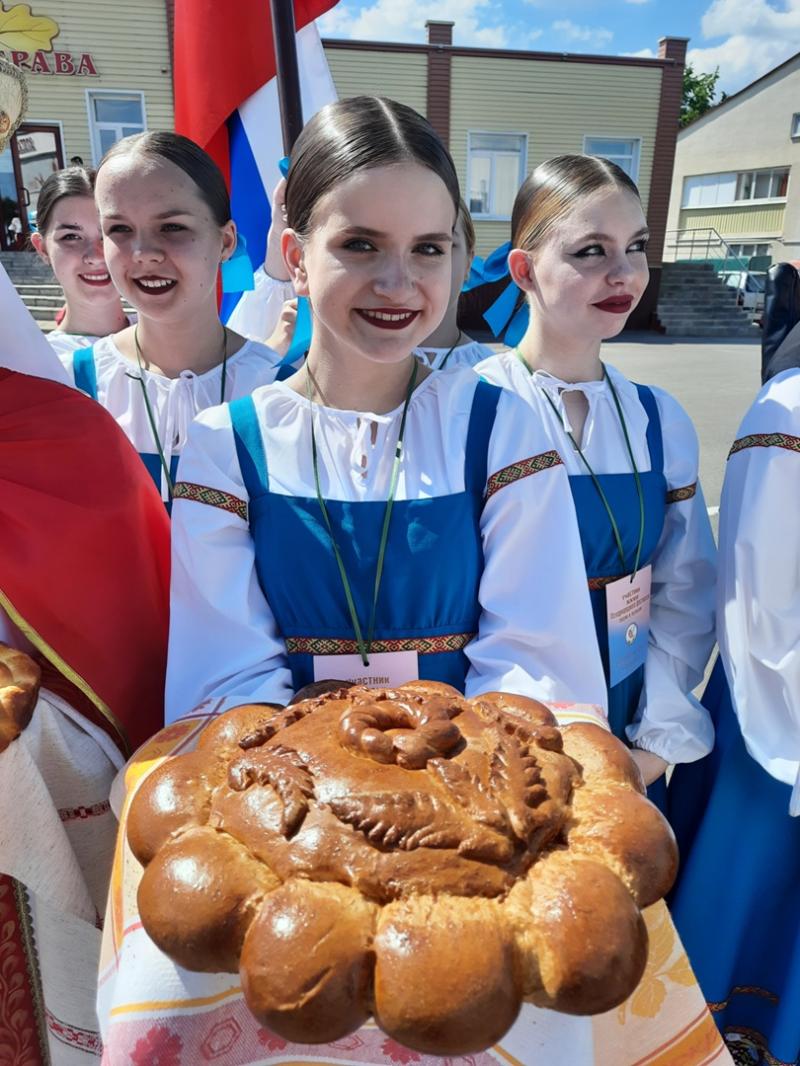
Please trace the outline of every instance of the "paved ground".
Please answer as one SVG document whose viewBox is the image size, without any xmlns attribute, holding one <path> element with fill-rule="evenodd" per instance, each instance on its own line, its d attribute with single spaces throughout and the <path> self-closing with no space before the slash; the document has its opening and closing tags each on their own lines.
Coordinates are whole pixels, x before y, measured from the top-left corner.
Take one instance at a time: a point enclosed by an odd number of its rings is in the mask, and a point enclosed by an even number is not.
<svg viewBox="0 0 800 1066">
<path fill-rule="evenodd" d="M 674 340 L 642 334 L 603 345 L 603 358 L 635 381 L 661 386 L 673 394 L 683 405 L 695 423 L 700 443 L 700 472 L 703 489 L 716 532 L 716 517 L 727 455 L 741 420 L 760 387 L 760 345 L 750 341 Z"/>
<path fill-rule="evenodd" d="M 715 532 L 717 528 L 717 511 L 727 455 L 741 419 L 760 387 L 760 345 L 749 340 L 669 339 L 663 336 L 644 333 L 631 335 L 603 345 L 602 357 L 634 381 L 661 386 L 673 394 L 685 408 L 695 423 L 700 443 L 700 470 L 703 489 Z"/>
</svg>

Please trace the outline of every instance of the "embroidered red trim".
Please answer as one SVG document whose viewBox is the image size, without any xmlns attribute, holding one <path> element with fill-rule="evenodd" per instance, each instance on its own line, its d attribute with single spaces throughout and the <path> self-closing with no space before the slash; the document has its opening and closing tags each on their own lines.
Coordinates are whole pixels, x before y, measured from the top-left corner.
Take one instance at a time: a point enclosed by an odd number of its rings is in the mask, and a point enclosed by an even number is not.
<svg viewBox="0 0 800 1066">
<path fill-rule="evenodd" d="M 590 590 L 597 590 L 602 589 L 624 576 L 620 574 L 620 575 L 607 576 L 603 577 L 588 577 L 588 585 Z"/>
<path fill-rule="evenodd" d="M 247 502 L 219 489 L 188 482 L 179 482 L 174 486 L 173 499 L 180 499 L 189 500 L 218 508 L 234 514 L 247 522 Z"/>
<path fill-rule="evenodd" d="M 729 452 L 728 459 L 738 452 L 753 447 L 779 447 L 791 451 L 800 452 L 800 437 L 782 433 L 760 433 L 747 435 L 735 441 Z"/>
<path fill-rule="evenodd" d="M 73 808 L 64 808 L 57 811 L 62 822 L 67 822 L 75 820 L 84 820 L 107 813 L 111 809 L 109 801 L 102 801 L 90 806 L 80 806 Z"/>
<path fill-rule="evenodd" d="M 103 1044 L 99 1032 L 85 1029 L 70 1025 L 61 1021 L 48 1010 L 46 1014 L 48 1028 L 55 1038 L 66 1045 L 101 1055 L 103 1050 Z"/>
<path fill-rule="evenodd" d="M 389 652 L 416 651 L 420 654 L 435 654 L 460 651 L 475 637 L 476 633 L 462 633 L 425 637 L 385 639 L 373 639 L 371 650 L 376 653 Z M 359 649 L 356 640 L 347 638 L 311 637 L 295 637 L 286 637 L 286 645 L 288 654 L 330 655 L 349 654 L 357 654 Z"/>
<path fill-rule="evenodd" d="M 690 485 L 670 490 L 666 492 L 666 503 L 670 504 L 690 499 L 695 496 L 697 489 L 697 482 Z"/>
<path fill-rule="evenodd" d="M 487 499 L 504 487 L 514 482 L 542 471 L 562 464 L 562 460 L 556 451 L 552 450 L 525 459 L 510 465 L 493 474 L 488 478 L 486 495 Z"/>
</svg>

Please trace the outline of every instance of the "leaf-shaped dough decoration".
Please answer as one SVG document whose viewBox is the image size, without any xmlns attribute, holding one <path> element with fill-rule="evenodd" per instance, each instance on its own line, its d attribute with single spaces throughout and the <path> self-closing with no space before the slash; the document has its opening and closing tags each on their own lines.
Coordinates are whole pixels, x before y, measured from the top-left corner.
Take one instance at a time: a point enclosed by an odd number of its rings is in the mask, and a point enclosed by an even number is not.
<svg viewBox="0 0 800 1066">
<path fill-rule="evenodd" d="M 516 736 L 501 737 L 492 757 L 490 768 L 490 783 L 494 794 L 507 810 L 512 829 L 520 841 L 527 844 L 536 827 L 536 819 L 531 809 L 547 795 L 542 786 L 538 764 L 527 744 L 522 744 Z"/>
<path fill-rule="evenodd" d="M 373 793 L 353 793 L 327 798 L 326 805 L 338 819 L 361 832 L 376 846 L 412 850 L 420 847 L 443 848 L 457 848 L 466 835 L 464 820 L 458 817 L 434 796 L 412 792 L 377 792 Z"/>
<path fill-rule="evenodd" d="M 18 4 L 6 10 L 0 2 L 0 45 L 12 50 L 31 52 L 41 51 L 52 52 L 52 40 L 60 33 L 60 27 L 54 20 L 45 16 L 34 16 L 28 4 Z"/>
<path fill-rule="evenodd" d="M 308 811 L 309 801 L 314 795 L 314 782 L 310 771 L 297 752 L 282 746 L 268 748 L 258 748 L 248 752 L 238 758 L 229 766 L 228 782 L 233 791 L 243 791 L 252 785 L 271 786 L 283 804 L 282 831 L 287 838 L 293 836 L 300 827 Z"/>
<path fill-rule="evenodd" d="M 342 795 L 327 799 L 326 805 L 338 819 L 362 832 L 374 846 L 410 851 L 419 848 L 452 849 L 467 857 L 486 862 L 508 862 L 513 854 L 513 847 L 507 838 L 479 824 L 462 811 L 454 809 L 434 795 L 411 792 L 400 793 L 383 792 L 375 793 Z"/>
<path fill-rule="evenodd" d="M 439 779 L 453 799 L 468 812 L 473 819 L 499 832 L 508 834 L 509 830 L 508 820 L 503 808 L 486 790 L 480 780 L 465 767 L 453 760 L 437 758 L 430 761 L 428 767 Z"/>
</svg>

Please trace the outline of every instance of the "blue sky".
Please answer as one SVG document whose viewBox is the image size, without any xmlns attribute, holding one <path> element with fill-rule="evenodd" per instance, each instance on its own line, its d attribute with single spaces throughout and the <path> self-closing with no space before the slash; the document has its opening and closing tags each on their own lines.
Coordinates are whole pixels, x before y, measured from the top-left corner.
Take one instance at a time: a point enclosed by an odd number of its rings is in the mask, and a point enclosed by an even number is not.
<svg viewBox="0 0 800 1066">
<path fill-rule="evenodd" d="M 732 94 L 800 50 L 800 0 L 343 0 L 318 23 L 323 36 L 373 40 L 424 41 L 426 19 L 446 19 L 454 21 L 454 44 L 578 53 L 655 55 L 659 37 L 670 35 L 690 38 L 689 59 L 695 70 L 710 71 L 720 67 L 720 88 Z"/>
</svg>

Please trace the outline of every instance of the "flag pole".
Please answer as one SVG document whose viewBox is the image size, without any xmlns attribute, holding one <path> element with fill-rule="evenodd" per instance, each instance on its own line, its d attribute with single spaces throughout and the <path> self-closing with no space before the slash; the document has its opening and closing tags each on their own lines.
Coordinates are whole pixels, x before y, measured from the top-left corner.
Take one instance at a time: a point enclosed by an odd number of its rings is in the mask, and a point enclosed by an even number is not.
<svg viewBox="0 0 800 1066">
<path fill-rule="evenodd" d="M 270 0 L 276 65 L 276 73 L 284 152 L 288 156 L 303 127 L 302 107 L 297 57 L 293 0 Z"/>
</svg>

